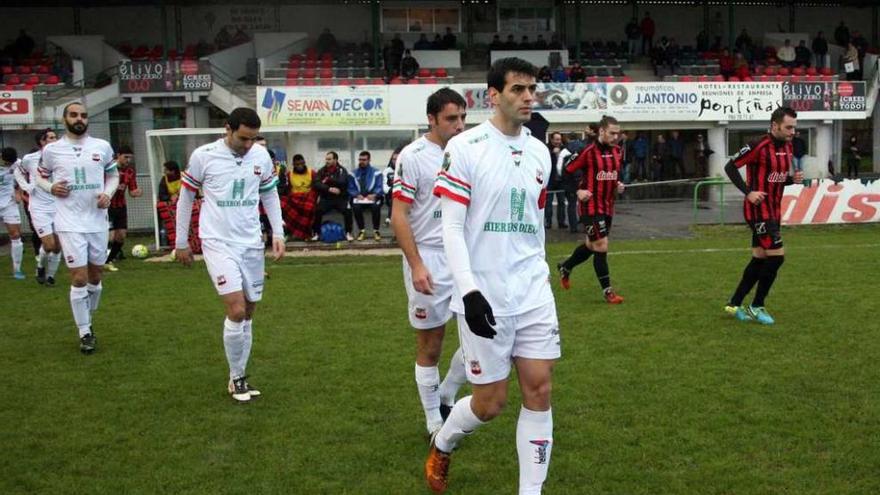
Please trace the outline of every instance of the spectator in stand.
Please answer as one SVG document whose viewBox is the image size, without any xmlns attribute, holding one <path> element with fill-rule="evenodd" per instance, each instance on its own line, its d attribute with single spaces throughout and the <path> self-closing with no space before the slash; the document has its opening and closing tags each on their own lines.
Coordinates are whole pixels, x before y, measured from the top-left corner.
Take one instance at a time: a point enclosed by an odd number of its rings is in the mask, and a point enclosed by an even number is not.
<svg viewBox="0 0 880 495">
<path fill-rule="evenodd" d="M 566 139 L 564 147 L 559 152 L 556 163 L 552 164 L 560 174 L 560 182 L 565 194 L 565 198 L 567 205 L 567 213 L 569 233 L 577 233 L 578 229 L 577 200 L 576 193 L 578 186 L 583 175 L 582 170 L 575 173 L 567 173 L 565 167 L 578 156 L 579 153 L 585 149 L 587 145 L 586 141 L 581 139 L 577 133 L 569 133 Z"/>
<path fill-rule="evenodd" d="M 422 26 L 420 20 L 416 19 L 409 27 L 409 31 L 414 32 L 418 32 L 422 31 Z"/>
<path fill-rule="evenodd" d="M 72 58 L 60 47 L 56 47 L 56 49 L 53 64 L 53 72 L 58 75 L 61 80 L 66 83 L 70 83 L 72 75 Z"/>
<path fill-rule="evenodd" d="M 861 158 L 857 135 L 853 134 L 849 140 L 846 152 L 847 162 L 847 178 L 859 179 L 859 170 Z"/>
<path fill-rule="evenodd" d="M 532 45 L 527 35 L 523 35 L 520 43 L 518 47 L 519 49 L 524 50 L 530 50 L 532 49 Z"/>
<path fill-rule="evenodd" d="M 737 52 L 735 56 L 734 63 L 734 75 L 742 81 L 748 80 L 751 76 L 749 64 L 745 58 L 742 53 Z"/>
<path fill-rule="evenodd" d="M 630 21 L 625 28 L 625 34 L 628 45 L 628 53 L 631 57 L 637 55 L 639 40 L 642 34 L 636 17 L 632 17 Z"/>
<path fill-rule="evenodd" d="M 431 44 L 431 48 L 434 50 L 444 50 L 444 43 L 439 33 L 436 33 L 434 39 Z"/>
<path fill-rule="evenodd" d="M 201 37 L 195 47 L 196 52 L 196 56 L 200 58 L 208 55 L 214 51 L 214 47 L 208 43 Z"/>
<path fill-rule="evenodd" d="M 698 178 L 703 178 L 708 176 L 708 159 L 709 153 L 707 155 L 708 147 L 702 134 L 697 134 L 696 138 L 696 142 L 694 146 L 694 155 L 696 167 L 696 173 Z"/>
<path fill-rule="evenodd" d="M 670 38 L 667 46 L 665 50 L 665 56 L 668 64 L 672 67 L 678 66 L 680 62 L 681 50 L 680 46 L 677 42 L 676 38 Z"/>
<path fill-rule="evenodd" d="M 559 39 L 557 34 L 553 34 L 551 37 L 551 40 L 548 46 L 548 48 L 552 50 L 563 49 L 564 47 L 562 43 Z"/>
<path fill-rule="evenodd" d="M 410 50 L 406 49 L 404 53 L 403 59 L 401 61 L 401 74 L 403 78 L 408 80 L 414 78 L 417 74 L 420 66 L 416 59 L 412 56 Z"/>
<path fill-rule="evenodd" d="M 232 38 L 232 45 L 235 46 L 248 42 L 250 39 L 249 35 L 243 31 L 241 27 L 238 27 L 236 32 Z"/>
<path fill-rule="evenodd" d="M 515 50 L 519 47 L 518 46 L 512 34 L 510 34 L 509 36 L 508 34 L 506 41 L 503 46 L 503 49 L 508 50 Z"/>
<path fill-rule="evenodd" d="M 735 66 L 735 61 L 726 47 L 722 52 L 718 60 L 721 75 L 726 79 L 729 79 L 734 73 L 736 69 Z"/>
<path fill-rule="evenodd" d="M 843 57 L 844 67 L 846 74 L 846 78 L 851 81 L 860 80 L 862 77 L 862 72 L 860 66 L 858 50 L 851 41 L 847 46 L 847 50 Z"/>
<path fill-rule="evenodd" d="M 427 35 L 425 33 L 421 33 L 419 38 L 414 44 L 413 48 L 416 50 L 428 50 L 432 49 L 432 43 L 427 39 Z"/>
<path fill-rule="evenodd" d="M 231 46 L 232 42 L 232 35 L 228 32 L 228 28 L 225 24 L 220 30 L 215 37 L 214 43 L 218 50 L 223 50 Z"/>
<path fill-rule="evenodd" d="M 364 210 L 369 210 L 371 214 L 374 240 L 381 241 L 380 227 L 381 207 L 383 195 L 383 178 L 381 173 L 370 164 L 371 154 L 367 151 L 363 151 L 359 154 L 358 166 L 349 178 L 348 185 L 349 195 L 352 199 L 354 218 L 359 230 L 358 241 L 363 241 L 366 237 L 364 226 Z"/>
<path fill-rule="evenodd" d="M 557 166 L 559 155 L 564 146 L 562 133 L 553 131 L 550 135 L 548 145 L 551 157 L 551 169 L 550 176 L 547 182 L 547 189 L 550 193 L 546 199 L 544 224 L 547 229 L 552 228 L 553 208 L 553 198 L 556 197 L 557 224 L 559 229 L 567 229 L 566 218 L 566 199 L 560 172 Z"/>
<path fill-rule="evenodd" d="M 544 66 L 539 69 L 537 78 L 538 82 L 552 82 L 553 76 L 552 72 L 548 66 Z"/>
<path fill-rule="evenodd" d="M 801 40 L 798 45 L 795 49 L 795 67 L 809 67 L 811 63 L 812 54 L 810 50 L 806 45 L 806 41 Z"/>
<path fill-rule="evenodd" d="M 569 76 L 569 80 L 572 82 L 585 82 L 587 77 L 586 74 L 586 70 L 581 66 L 579 61 L 575 60 L 573 62 Z"/>
<path fill-rule="evenodd" d="M 534 44 L 534 49 L 539 50 L 547 50 L 548 48 L 548 44 L 541 34 L 538 34 L 536 40 Z"/>
<path fill-rule="evenodd" d="M 674 130 L 670 132 L 670 136 L 667 141 L 667 145 L 669 152 L 669 176 L 671 176 L 674 171 L 677 179 L 681 179 L 685 178 L 684 157 L 684 145 L 683 141 L 680 137 L 679 131 Z"/>
<path fill-rule="evenodd" d="M 28 35 L 24 29 L 21 29 L 18 38 L 14 41 L 15 50 L 20 58 L 26 58 L 30 56 L 33 51 L 35 44 L 34 40 Z"/>
<path fill-rule="evenodd" d="M 290 191 L 288 195 L 281 197 L 283 218 L 287 229 L 291 237 L 302 240 L 307 240 L 312 237 L 312 231 L 317 200 L 317 193 L 313 187 L 315 172 L 307 166 L 303 155 L 295 154 L 292 159 L 292 166 L 288 174 L 288 181 L 290 185 Z"/>
<path fill-rule="evenodd" d="M 492 50 L 500 50 L 504 49 L 504 43 L 500 40 L 500 36 L 498 34 L 494 34 L 492 42 L 489 45 L 489 49 Z"/>
<path fill-rule="evenodd" d="M 708 51 L 709 47 L 709 36 L 706 30 L 704 29 L 698 33 L 696 40 L 696 50 L 700 53 Z"/>
<path fill-rule="evenodd" d="M 655 34 L 655 24 L 653 20 L 650 16 L 650 12 L 646 12 L 644 17 L 641 22 L 640 27 L 642 39 L 642 54 L 649 54 L 653 48 L 653 38 Z"/>
<path fill-rule="evenodd" d="M 743 53 L 750 52 L 754 45 L 752 40 L 745 27 L 741 32 L 735 41 L 735 49 Z"/>
<path fill-rule="evenodd" d="M 847 47 L 850 41 L 850 32 L 848 28 L 842 20 L 839 25 L 835 30 L 834 37 L 837 45 L 843 47 Z"/>
<path fill-rule="evenodd" d="M 336 51 L 338 45 L 335 36 L 333 35 L 328 27 L 325 27 L 322 32 L 319 36 L 316 43 L 316 47 L 319 53 L 331 53 Z"/>
<path fill-rule="evenodd" d="M 858 31 L 853 31 L 851 39 L 852 44 L 857 48 L 860 62 L 862 61 L 864 57 L 868 47 L 868 43 L 864 36 Z"/>
<path fill-rule="evenodd" d="M 803 171 L 803 158 L 806 154 L 807 145 L 805 140 L 801 136 L 800 131 L 796 131 L 795 136 L 792 140 L 792 144 L 793 166 L 795 171 Z"/>
<path fill-rule="evenodd" d="M 643 181 L 648 177 L 648 171 L 646 167 L 650 144 L 647 137 L 643 132 L 639 132 L 633 141 L 632 146 L 632 150 L 633 162 L 635 166 L 634 175 L 634 180 Z"/>
<path fill-rule="evenodd" d="M 447 27 L 446 32 L 442 39 L 444 49 L 448 50 L 452 50 L 456 49 L 457 43 L 457 38 L 453 33 L 451 27 Z"/>
<path fill-rule="evenodd" d="M 631 182 L 631 173 L 632 141 L 628 139 L 627 131 L 621 131 L 618 146 L 620 150 L 621 159 L 620 182 L 623 182 L 627 184 Z"/>
<path fill-rule="evenodd" d="M 814 39 L 812 43 L 812 50 L 815 56 L 815 64 L 817 68 L 830 67 L 830 61 L 828 53 L 828 44 L 823 32 L 819 31 Z"/>
<path fill-rule="evenodd" d="M 669 160 L 669 149 L 664 135 L 661 133 L 657 135 L 657 140 L 652 149 L 652 173 L 651 179 L 654 181 L 663 181 L 663 172 Z"/>
<path fill-rule="evenodd" d="M 793 67 L 795 64 L 796 54 L 794 48 L 791 44 L 790 39 L 785 39 L 784 45 L 778 48 L 776 53 L 777 59 L 781 62 L 783 66 L 788 67 Z"/>
<path fill-rule="evenodd" d="M 725 24 L 723 20 L 722 15 L 719 10 L 715 15 L 715 16 L 711 23 L 710 36 L 714 38 L 723 38 L 727 35 L 727 31 L 725 28 Z"/>
<path fill-rule="evenodd" d="M 404 42 L 401 38 L 399 33 L 395 33 L 391 41 L 391 45 L 392 49 L 401 55 L 405 52 L 405 46 Z"/>
<path fill-rule="evenodd" d="M 552 82 L 568 82 L 568 75 L 565 70 L 565 67 L 560 64 L 555 67 L 552 72 Z"/>
<path fill-rule="evenodd" d="M 352 213 L 349 206 L 348 189 L 348 173 L 344 167 L 339 164 L 337 152 L 329 151 L 325 156 L 325 166 L 318 171 L 313 180 L 312 185 L 319 195 L 313 227 L 314 234 L 311 240 L 318 241 L 323 215 L 330 211 L 338 211 L 343 215 L 345 226 L 346 238 L 349 242 L 354 240 L 351 234 L 352 230 Z"/>
</svg>

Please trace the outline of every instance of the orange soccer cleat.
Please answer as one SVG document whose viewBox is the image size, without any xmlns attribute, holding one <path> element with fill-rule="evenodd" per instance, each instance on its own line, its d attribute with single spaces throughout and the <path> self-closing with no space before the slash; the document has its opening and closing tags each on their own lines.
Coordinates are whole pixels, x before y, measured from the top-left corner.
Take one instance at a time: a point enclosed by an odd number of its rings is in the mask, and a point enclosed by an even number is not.
<svg viewBox="0 0 880 495">
<path fill-rule="evenodd" d="M 425 463 L 425 475 L 429 488 L 435 493 L 442 493 L 446 490 L 448 482 L 448 472 L 450 460 L 450 455 L 438 449 L 432 439 L 428 457 Z"/>
<path fill-rule="evenodd" d="M 609 288 L 604 292 L 604 297 L 607 303 L 612 304 L 620 304 L 624 302 L 624 298 L 616 294 L 613 289 Z"/>
</svg>

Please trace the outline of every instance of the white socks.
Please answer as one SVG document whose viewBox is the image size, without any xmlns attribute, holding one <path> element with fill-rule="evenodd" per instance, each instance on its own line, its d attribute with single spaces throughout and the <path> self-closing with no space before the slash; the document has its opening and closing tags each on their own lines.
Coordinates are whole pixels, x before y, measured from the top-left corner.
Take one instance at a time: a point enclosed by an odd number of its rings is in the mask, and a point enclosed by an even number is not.
<svg viewBox="0 0 880 495">
<path fill-rule="evenodd" d="M 252 328 L 253 320 L 242 320 L 242 328 L 244 339 L 241 358 L 239 365 L 243 376 L 246 372 L 247 366 L 252 346 L 253 339 Z"/>
<path fill-rule="evenodd" d="M 241 365 L 245 341 L 245 337 L 243 329 L 244 322 L 235 322 L 226 318 L 224 322 L 224 331 L 223 336 L 225 352 L 230 370 L 230 378 L 235 379 L 244 376 L 244 370 Z"/>
<path fill-rule="evenodd" d="M 37 268 L 45 268 L 46 264 L 49 254 L 45 251 L 42 245 L 41 246 L 38 253 L 37 260 Z"/>
<path fill-rule="evenodd" d="M 70 299 L 71 307 L 75 323 L 78 328 L 80 337 L 84 336 L 91 333 L 91 312 L 89 308 L 89 302 L 90 296 L 87 287 L 77 287 L 71 286 L 70 291 Z"/>
<path fill-rule="evenodd" d="M 13 269 L 16 273 L 21 271 L 21 267 L 23 255 L 23 244 L 21 238 L 11 240 L 11 253 L 13 264 Z"/>
<path fill-rule="evenodd" d="M 524 495 L 540 494 L 542 486 L 547 476 L 553 440 L 552 435 L 553 429 L 552 410 L 542 411 L 533 411 L 522 406 L 517 425 L 516 440 L 520 471 L 519 494 Z"/>
<path fill-rule="evenodd" d="M 95 312 L 98 308 L 102 291 L 102 283 L 98 281 L 98 284 L 93 284 L 89 283 L 86 287 L 88 292 L 89 306 L 91 312 Z"/>
<path fill-rule="evenodd" d="M 455 404 L 455 396 L 462 385 L 467 381 L 464 361 L 460 346 L 453 355 L 450 362 L 450 366 L 445 377 L 439 387 L 439 394 L 441 403 L 451 407 Z"/>
<path fill-rule="evenodd" d="M 415 363 L 415 379 L 423 408 L 425 413 L 427 433 L 431 433 L 440 427 L 443 423 L 439 408 L 441 403 L 439 391 L 440 383 L 440 378 L 438 366 L 424 367 Z"/>
<path fill-rule="evenodd" d="M 450 454 L 459 441 L 464 437 L 471 434 L 480 426 L 484 424 L 474 413 L 471 408 L 471 396 L 466 396 L 459 400 L 455 405 L 446 421 L 434 439 L 435 445 L 439 450 Z"/>
<path fill-rule="evenodd" d="M 46 275 L 48 277 L 54 278 L 57 272 L 61 258 L 61 252 L 55 253 L 48 253 L 48 265 Z"/>
</svg>

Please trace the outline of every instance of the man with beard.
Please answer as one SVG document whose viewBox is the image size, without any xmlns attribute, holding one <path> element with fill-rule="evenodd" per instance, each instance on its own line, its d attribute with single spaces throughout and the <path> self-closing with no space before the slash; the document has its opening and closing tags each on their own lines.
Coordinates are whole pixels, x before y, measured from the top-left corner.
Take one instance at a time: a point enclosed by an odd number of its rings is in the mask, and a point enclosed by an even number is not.
<svg viewBox="0 0 880 495">
<path fill-rule="evenodd" d="M 339 163 L 338 154 L 334 151 L 328 151 L 325 156 L 325 166 L 320 169 L 314 177 L 312 185 L 319 195 L 319 201 L 313 227 L 314 235 L 311 240 L 316 242 L 319 238 L 323 215 L 331 211 L 337 211 L 343 214 L 346 240 L 350 242 L 354 240 L 351 234 L 353 221 L 352 212 L 349 205 L 348 186 L 348 171 Z"/>
<path fill-rule="evenodd" d="M 55 282 L 54 278 L 60 262 L 61 247 L 53 227 L 55 212 L 55 199 L 53 195 L 37 187 L 38 168 L 42 154 L 42 149 L 47 145 L 57 140 L 56 132 L 48 128 L 39 132 L 35 138 L 38 150 L 23 157 L 16 175 L 20 189 L 28 195 L 29 199 L 27 203 L 31 226 L 39 241 L 39 246 L 37 260 L 37 282 L 51 288 Z"/>
<path fill-rule="evenodd" d="M 101 275 L 107 254 L 108 230 L 107 209 L 120 180 L 113 157 L 113 150 L 108 142 L 88 135 L 88 114 L 83 103 L 75 102 L 64 106 L 62 117 L 66 132 L 62 139 L 48 144 L 43 150 L 38 179 L 38 186 L 57 197 L 54 224 L 71 277 L 70 302 L 73 315 L 80 336 L 80 352 L 91 355 L 96 349 L 96 339 L 92 324 L 93 313 L 97 310 L 102 292 Z"/>
</svg>

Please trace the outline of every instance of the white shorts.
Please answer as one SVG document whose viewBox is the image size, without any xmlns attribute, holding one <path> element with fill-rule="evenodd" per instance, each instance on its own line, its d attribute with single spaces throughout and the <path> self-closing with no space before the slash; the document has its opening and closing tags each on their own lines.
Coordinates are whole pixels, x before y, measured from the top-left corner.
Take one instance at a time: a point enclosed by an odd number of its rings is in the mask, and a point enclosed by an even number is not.
<svg viewBox="0 0 880 495">
<path fill-rule="evenodd" d="M 213 239 L 203 239 L 202 244 L 203 255 L 210 276 L 218 294 L 223 295 L 243 290 L 247 302 L 259 302 L 263 296 L 265 253 L 263 247 L 257 248 L 232 245 Z"/>
<path fill-rule="evenodd" d="M 5 224 L 21 224 L 21 216 L 19 211 L 19 207 L 18 203 L 12 201 L 0 209 L 0 216 Z"/>
<path fill-rule="evenodd" d="M 38 236 L 42 238 L 54 234 L 54 212 L 45 212 L 37 210 L 30 210 L 32 225 Z"/>
<path fill-rule="evenodd" d="M 59 232 L 57 233 L 63 252 L 65 261 L 68 268 L 77 268 L 85 266 L 89 264 L 97 266 L 102 266 L 106 261 L 107 256 L 108 234 L 107 230 L 100 232 L 89 233 L 69 232 Z"/>
<path fill-rule="evenodd" d="M 404 257 L 403 266 L 404 283 L 408 298 L 408 316 L 412 327 L 418 330 L 433 329 L 444 325 L 454 316 L 449 308 L 453 292 L 453 279 L 446 262 L 445 252 L 441 249 L 430 249 L 420 248 L 419 253 L 432 278 L 434 290 L 434 295 L 427 295 L 416 291 L 413 286 L 411 268 Z"/>
<path fill-rule="evenodd" d="M 497 333 L 493 339 L 484 338 L 471 333 L 463 314 L 457 314 L 460 342 L 468 381 L 474 384 L 489 384 L 508 378 L 511 368 L 512 358 L 519 357 L 534 359 L 558 359 L 561 355 L 559 325 L 554 301 L 521 315 L 505 317 L 495 317 L 496 323 L 495 329 Z"/>
</svg>

